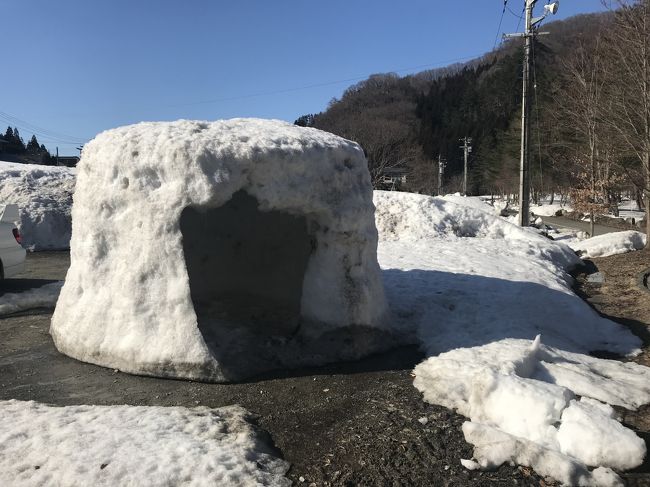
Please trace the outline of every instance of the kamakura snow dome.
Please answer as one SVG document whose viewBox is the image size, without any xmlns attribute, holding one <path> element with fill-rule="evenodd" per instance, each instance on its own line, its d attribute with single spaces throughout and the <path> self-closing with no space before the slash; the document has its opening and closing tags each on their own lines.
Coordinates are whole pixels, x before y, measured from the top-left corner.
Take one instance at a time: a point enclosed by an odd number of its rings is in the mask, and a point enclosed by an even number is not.
<svg viewBox="0 0 650 487">
<path fill-rule="evenodd" d="M 377 241 L 370 180 L 363 151 L 357 144 L 315 129 L 294 126 L 284 122 L 252 119 L 236 119 L 216 122 L 181 121 L 168 123 L 143 123 L 103 132 L 85 146 L 80 164 L 72 212 L 71 264 L 52 320 L 51 334 L 58 349 L 71 357 L 131 373 L 213 381 L 236 380 L 268 370 L 357 358 L 388 346 L 387 309 L 376 253 Z"/>
</svg>

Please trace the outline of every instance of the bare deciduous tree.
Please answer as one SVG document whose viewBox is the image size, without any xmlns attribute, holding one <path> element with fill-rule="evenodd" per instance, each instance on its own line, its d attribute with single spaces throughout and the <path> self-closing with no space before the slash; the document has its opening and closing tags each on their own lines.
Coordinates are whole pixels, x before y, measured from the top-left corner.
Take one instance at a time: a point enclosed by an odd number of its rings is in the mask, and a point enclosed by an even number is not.
<svg viewBox="0 0 650 487">
<path fill-rule="evenodd" d="M 571 197 L 576 210 L 589 214 L 590 224 L 590 235 L 594 235 L 595 215 L 609 209 L 609 196 L 612 192 L 610 186 L 618 183 L 611 169 L 612 160 L 607 157 L 610 153 L 603 145 L 607 130 L 604 112 L 607 82 L 601 38 L 598 34 L 588 46 L 582 41 L 571 55 L 563 61 L 563 84 L 557 116 L 557 121 L 565 127 L 565 132 L 569 137 L 567 144 L 568 151 L 571 155 L 572 169 L 572 184 Z"/>
<path fill-rule="evenodd" d="M 607 60 L 609 112 L 609 124 L 626 149 L 628 164 L 623 165 L 629 179 L 644 195 L 647 228 L 646 233 L 650 236 L 650 0 L 642 0 L 631 2 L 624 0 L 618 0 L 614 6 L 618 7 L 614 12 L 614 26 L 607 38 Z M 646 247 L 650 248 L 650 237 Z"/>
</svg>

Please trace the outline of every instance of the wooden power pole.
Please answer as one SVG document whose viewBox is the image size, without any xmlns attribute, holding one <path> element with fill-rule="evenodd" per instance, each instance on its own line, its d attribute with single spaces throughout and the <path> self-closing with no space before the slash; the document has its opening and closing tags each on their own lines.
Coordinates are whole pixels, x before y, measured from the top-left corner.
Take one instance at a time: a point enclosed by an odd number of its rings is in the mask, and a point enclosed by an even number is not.
<svg viewBox="0 0 650 487">
<path fill-rule="evenodd" d="M 535 35 L 548 34 L 547 32 L 537 32 L 536 27 L 549 13 L 556 14 L 559 2 L 550 3 L 544 6 L 545 13 L 541 17 L 533 18 L 533 10 L 537 0 L 525 0 L 525 33 L 505 34 L 504 37 L 523 37 L 525 41 L 524 48 L 523 79 L 522 102 L 521 129 L 520 168 L 519 201 L 519 225 L 523 227 L 530 225 L 530 148 L 529 144 L 530 132 L 530 125 L 529 121 L 531 97 L 530 75 L 531 69 L 531 50 Z"/>
<path fill-rule="evenodd" d="M 467 136 L 459 140 L 464 144 L 459 148 L 462 148 L 464 152 L 464 164 L 463 187 L 463 196 L 467 196 L 467 184 L 468 162 L 468 158 L 469 154 L 472 150 L 471 144 L 472 140 L 471 138 Z"/>
<path fill-rule="evenodd" d="M 446 160 L 443 159 L 439 153 L 438 158 L 438 196 L 442 196 L 443 194 L 443 178 L 444 172 L 446 165 Z"/>
<path fill-rule="evenodd" d="M 530 95 L 531 47 L 533 40 L 531 34 L 531 24 L 533 7 L 535 2 L 530 0 L 526 0 L 525 17 L 525 32 L 524 36 L 525 42 L 524 52 L 522 102 L 520 164 L 519 199 L 520 206 L 519 213 L 519 225 L 523 227 L 530 225 L 530 148 L 529 144 L 530 132 L 529 115 L 530 117 Z"/>
</svg>

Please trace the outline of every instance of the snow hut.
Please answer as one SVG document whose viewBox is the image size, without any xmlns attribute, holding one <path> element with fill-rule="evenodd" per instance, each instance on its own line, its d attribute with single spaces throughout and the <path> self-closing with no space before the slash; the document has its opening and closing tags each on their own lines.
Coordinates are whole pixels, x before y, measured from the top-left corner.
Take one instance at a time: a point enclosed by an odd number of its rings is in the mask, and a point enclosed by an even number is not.
<svg viewBox="0 0 650 487">
<path fill-rule="evenodd" d="M 363 151 L 357 144 L 322 131 L 269 120 L 235 119 L 215 122 L 181 121 L 166 123 L 143 123 L 103 132 L 85 146 L 80 163 L 72 213 L 71 264 L 51 323 L 51 334 L 59 351 L 77 359 L 137 374 L 211 381 L 234 381 L 269 370 L 353 359 L 388 346 L 387 308 L 376 255 L 377 240 L 371 184 Z"/>
</svg>

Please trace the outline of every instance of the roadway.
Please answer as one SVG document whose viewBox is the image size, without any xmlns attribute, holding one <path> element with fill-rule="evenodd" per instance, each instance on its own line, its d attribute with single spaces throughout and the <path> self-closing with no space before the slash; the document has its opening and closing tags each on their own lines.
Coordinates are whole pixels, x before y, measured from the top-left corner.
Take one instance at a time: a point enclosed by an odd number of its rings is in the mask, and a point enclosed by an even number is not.
<svg viewBox="0 0 650 487">
<path fill-rule="evenodd" d="M 590 223 L 588 222 L 575 220 L 564 217 L 550 216 L 542 216 L 544 223 L 552 227 L 562 227 L 580 231 L 589 232 L 590 230 Z M 595 236 L 601 235 L 609 233 L 622 231 L 622 229 L 597 223 L 594 228 Z"/>
</svg>

